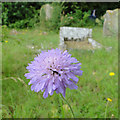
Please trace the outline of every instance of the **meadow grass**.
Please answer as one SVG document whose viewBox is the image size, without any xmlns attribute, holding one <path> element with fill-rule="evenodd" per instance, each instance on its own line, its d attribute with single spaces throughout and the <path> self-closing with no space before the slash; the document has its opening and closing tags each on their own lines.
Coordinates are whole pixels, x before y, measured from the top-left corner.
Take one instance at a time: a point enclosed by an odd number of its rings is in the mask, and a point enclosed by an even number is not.
<svg viewBox="0 0 120 120">
<path fill-rule="evenodd" d="M 53 48 L 57 48 L 59 44 L 59 34 L 55 32 L 51 31 L 44 32 L 38 29 L 24 29 L 22 30 L 18 30 L 18 34 L 11 34 L 11 30 L 9 30 L 9 36 L 4 40 L 9 42 L 2 42 L 2 90 L 2 117 L 5 118 L 49 118 L 71 118 L 72 115 L 68 106 L 65 102 L 63 102 L 59 95 L 55 93 L 51 96 L 50 96 L 45 99 L 43 97 L 43 92 L 36 93 L 32 91 L 28 85 L 29 80 L 28 80 L 23 76 L 27 72 L 26 67 L 34 58 L 42 50 L 47 50 Z M 89 50 L 69 50 L 69 53 L 74 57 L 75 57 L 82 63 L 81 68 L 84 71 L 82 76 L 79 77 L 78 88 L 77 90 L 70 90 L 68 87 L 66 93 L 66 98 L 71 105 L 73 109 L 76 118 L 104 118 L 106 113 L 106 117 L 114 117 L 114 118 L 118 117 L 118 41 L 116 37 L 104 37 L 102 32 L 102 27 L 93 27 L 93 39 L 107 47 L 112 47 L 112 51 L 107 51 L 105 48 L 93 50 L 95 51 Z M 107 104 L 106 99 L 111 97 L 112 101 Z M 110 71 L 116 74 L 113 76 L 109 76 Z M 106 105 L 108 106 L 106 110 Z"/>
</svg>

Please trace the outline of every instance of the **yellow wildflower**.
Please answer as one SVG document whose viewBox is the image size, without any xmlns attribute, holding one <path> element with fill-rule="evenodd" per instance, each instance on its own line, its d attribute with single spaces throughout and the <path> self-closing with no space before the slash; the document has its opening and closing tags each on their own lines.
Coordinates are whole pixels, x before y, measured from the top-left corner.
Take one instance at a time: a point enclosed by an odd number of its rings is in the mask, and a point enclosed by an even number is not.
<svg viewBox="0 0 120 120">
<path fill-rule="evenodd" d="M 112 99 L 108 98 L 107 97 L 107 101 L 112 102 Z"/>
<path fill-rule="evenodd" d="M 40 34 L 42 32 L 40 29 Z"/>
<path fill-rule="evenodd" d="M 7 43 L 9 41 L 4 41 Z"/>
<path fill-rule="evenodd" d="M 116 74 L 114 72 L 110 72 L 109 74 L 110 76 L 114 76 Z"/>
</svg>

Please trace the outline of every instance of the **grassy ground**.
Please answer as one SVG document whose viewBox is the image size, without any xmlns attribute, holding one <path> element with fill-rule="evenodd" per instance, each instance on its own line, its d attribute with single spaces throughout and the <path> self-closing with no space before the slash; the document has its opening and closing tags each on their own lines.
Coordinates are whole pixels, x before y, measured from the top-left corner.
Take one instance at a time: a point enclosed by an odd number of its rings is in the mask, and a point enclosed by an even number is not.
<svg viewBox="0 0 120 120">
<path fill-rule="evenodd" d="M 31 91 L 28 85 L 29 80 L 28 80 L 23 76 L 27 72 L 26 67 L 42 49 L 46 49 L 57 48 L 59 43 L 59 34 L 54 32 L 50 31 L 46 33 L 37 29 L 30 30 L 19 30 L 17 34 L 9 31 L 8 37 L 3 40 L 7 42 L 2 42 L 2 50 L 3 54 L 2 58 L 2 79 L 3 77 L 2 84 L 2 95 L 3 93 L 2 102 L 2 107 L 3 111 L 2 116 L 5 118 L 13 117 L 14 118 L 56 118 L 71 118 L 72 116 L 69 108 L 66 103 L 61 100 L 59 96 L 54 91 L 54 94 L 45 99 L 43 97 L 41 92 L 37 93 Z M 83 75 L 79 79 L 78 86 L 78 90 L 71 90 L 68 88 L 66 92 L 66 98 L 71 105 L 73 109 L 75 116 L 79 118 L 104 118 L 105 116 L 110 118 L 113 117 L 118 117 L 118 75 L 118 41 L 116 37 L 103 37 L 102 32 L 102 27 L 94 27 L 93 30 L 93 38 L 100 43 L 105 46 L 111 46 L 113 50 L 109 51 L 105 49 L 98 49 L 94 51 L 88 50 L 70 50 L 69 52 L 81 62 L 82 64 Z M 109 76 L 109 72 L 114 72 L 116 76 Z M 111 98 L 113 102 L 107 102 L 106 99 Z"/>
</svg>

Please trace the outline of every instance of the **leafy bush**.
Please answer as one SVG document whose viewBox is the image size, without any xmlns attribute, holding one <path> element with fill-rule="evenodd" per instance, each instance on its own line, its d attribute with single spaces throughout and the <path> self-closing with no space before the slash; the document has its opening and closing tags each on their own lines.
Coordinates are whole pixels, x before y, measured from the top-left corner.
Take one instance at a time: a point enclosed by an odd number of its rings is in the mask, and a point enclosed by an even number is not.
<svg viewBox="0 0 120 120">
<path fill-rule="evenodd" d="M 95 8 L 96 12 L 96 17 L 100 19 L 101 23 L 97 24 L 100 25 L 104 22 L 103 21 L 101 18 L 101 16 L 103 16 L 105 14 L 106 10 L 110 9 L 111 10 L 117 8 L 120 3 L 109 3 L 109 5 L 108 7 L 108 3 L 101 3 L 97 2 L 92 3 L 86 2 L 59 2 L 61 3 L 55 2 L 16 2 L 5 2 L 3 3 L 2 4 L 2 24 L 14 28 L 12 27 L 19 28 L 33 27 L 37 24 L 39 24 L 40 20 L 41 19 L 42 21 L 42 18 L 40 18 L 39 20 L 39 11 L 42 5 L 46 4 L 47 3 L 51 4 L 55 7 L 55 11 L 53 11 L 53 15 L 54 17 L 46 24 L 41 24 L 47 26 L 47 28 L 53 29 L 57 29 L 58 30 L 61 25 L 80 26 L 90 26 L 94 25 L 94 22 L 88 19 L 88 17 Z M 60 22 L 60 17 L 59 13 L 62 13 L 62 22 Z M 67 17 L 64 16 L 67 15 Z"/>
<path fill-rule="evenodd" d="M 6 25 L 3 25 L 2 28 L 2 43 L 7 37 L 8 39 L 9 33 L 9 31 Z"/>
<path fill-rule="evenodd" d="M 102 15 L 100 19 L 98 18 L 96 19 L 96 23 L 98 26 L 102 26 L 104 22 L 104 19 Z"/>
<path fill-rule="evenodd" d="M 5 2 L 7 3 L 2 3 L 2 24 L 5 25 L 6 25 L 13 28 L 13 27 L 15 28 L 19 28 L 34 27 L 37 22 L 38 24 L 39 20 L 39 11 L 38 11 L 43 4 L 44 4 L 46 3 L 37 2 L 39 3 L 35 2 L 36 3 L 28 2 Z"/>
<path fill-rule="evenodd" d="M 73 13 L 77 10 L 75 9 L 81 9 L 83 13 L 85 10 L 87 13 L 88 10 L 93 11 L 95 8 L 96 12 L 97 13 L 95 13 L 97 18 L 99 18 L 105 14 L 106 10 L 109 10 L 107 9 L 112 10 L 118 8 L 119 8 L 120 4 L 120 2 L 117 3 L 116 1 L 116 3 L 114 2 L 109 3 L 109 6 L 108 3 L 109 2 L 92 2 L 94 3 L 88 2 L 62 2 L 61 4 L 64 12 L 65 14 L 70 13 L 71 10 Z"/>
<path fill-rule="evenodd" d="M 71 26 L 80 27 L 87 26 L 91 26 L 95 25 L 95 22 L 89 19 L 90 14 L 91 16 L 91 11 L 86 12 L 82 12 L 82 10 L 77 10 L 79 9 L 75 10 L 75 12 L 73 13 L 71 12 L 64 16 L 63 17 L 62 21 L 61 22 L 61 26 Z"/>
<path fill-rule="evenodd" d="M 39 19 L 38 10 L 37 12 L 34 17 L 35 18 L 30 18 L 16 21 L 16 22 L 9 25 L 10 28 L 24 28 L 31 27 L 35 27 L 36 24 L 40 22 Z"/>
</svg>

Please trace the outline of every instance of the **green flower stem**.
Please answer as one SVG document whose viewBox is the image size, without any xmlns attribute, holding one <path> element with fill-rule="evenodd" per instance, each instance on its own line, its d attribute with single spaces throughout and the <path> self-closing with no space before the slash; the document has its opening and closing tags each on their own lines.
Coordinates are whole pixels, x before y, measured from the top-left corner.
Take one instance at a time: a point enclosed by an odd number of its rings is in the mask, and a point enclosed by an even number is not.
<svg viewBox="0 0 120 120">
<path fill-rule="evenodd" d="M 105 119 L 107 114 L 107 110 L 108 102 L 110 101 L 107 101 L 105 112 Z"/>
<path fill-rule="evenodd" d="M 75 116 L 71 106 L 65 98 L 60 94 L 60 96 L 64 102 L 65 101 L 67 103 L 70 109 L 74 119 L 75 117 Z"/>
<path fill-rule="evenodd" d="M 61 107 L 61 112 L 63 119 L 65 116 L 64 115 L 64 111 L 63 107 Z M 63 106 L 63 100 L 61 100 L 61 97 L 59 97 L 60 105 L 61 106 Z"/>
</svg>

